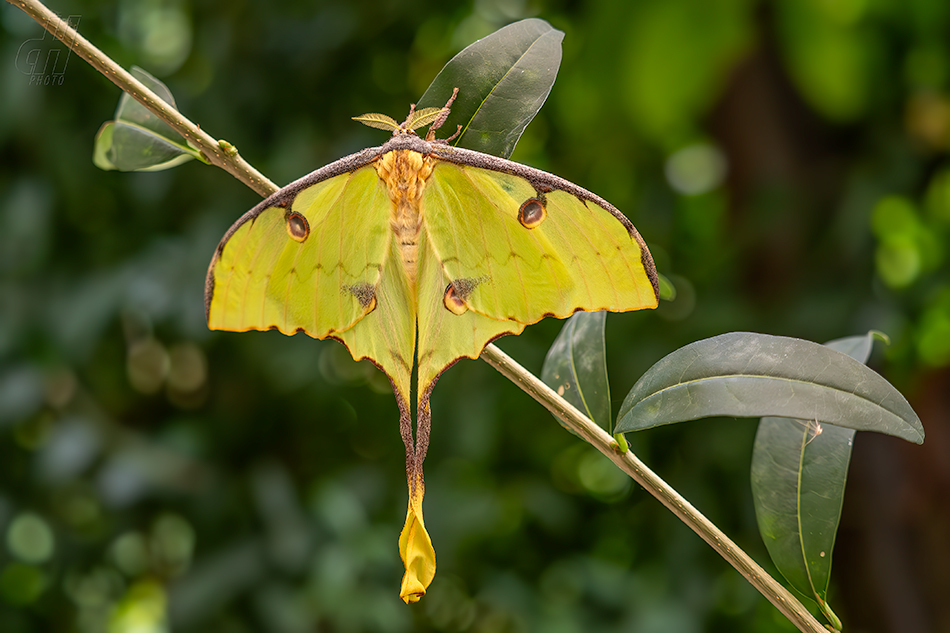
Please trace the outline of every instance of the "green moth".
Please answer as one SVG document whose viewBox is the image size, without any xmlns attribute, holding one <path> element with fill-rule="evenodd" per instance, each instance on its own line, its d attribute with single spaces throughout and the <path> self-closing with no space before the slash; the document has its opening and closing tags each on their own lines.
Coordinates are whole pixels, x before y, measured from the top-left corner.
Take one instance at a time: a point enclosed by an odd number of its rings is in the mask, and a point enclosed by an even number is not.
<svg viewBox="0 0 950 633">
<path fill-rule="evenodd" d="M 621 212 L 600 197 L 559 177 L 510 161 L 432 140 L 448 113 L 448 106 L 411 112 L 403 125 L 378 113 L 356 118 L 368 125 L 394 131 L 391 141 L 330 163 L 278 191 L 239 218 L 220 241 L 208 270 L 204 299 L 210 329 L 238 331 L 276 329 L 288 335 L 303 332 L 317 339 L 333 338 L 342 342 L 356 360 L 368 358 L 390 377 L 400 414 L 401 432 L 406 448 L 409 507 L 398 545 L 406 569 L 400 595 L 407 603 L 419 601 L 435 574 L 435 553 L 422 519 L 423 463 L 429 440 L 431 391 L 440 373 L 462 358 L 477 358 L 489 342 L 549 316 L 564 318 L 579 310 L 618 312 L 656 307 L 658 282 L 653 259 L 637 230 Z M 417 366 L 417 418 L 414 440 L 409 402 L 412 367 Z M 413 131 L 432 123 L 425 140 Z"/>
</svg>

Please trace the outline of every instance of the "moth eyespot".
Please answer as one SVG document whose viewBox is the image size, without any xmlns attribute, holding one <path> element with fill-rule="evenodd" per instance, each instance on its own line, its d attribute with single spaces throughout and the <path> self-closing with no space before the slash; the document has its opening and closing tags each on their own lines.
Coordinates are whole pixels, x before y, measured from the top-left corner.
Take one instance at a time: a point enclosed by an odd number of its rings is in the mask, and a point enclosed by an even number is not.
<svg viewBox="0 0 950 633">
<path fill-rule="evenodd" d="M 288 235 L 294 240 L 302 243 L 309 237 L 310 229 L 308 221 L 302 214 L 295 212 L 290 212 L 286 214 L 286 227 Z"/>
<path fill-rule="evenodd" d="M 364 311 L 364 314 L 368 314 L 375 310 L 377 303 L 374 285 L 366 283 L 360 283 L 353 285 L 344 285 L 343 289 L 357 299 Z"/>
<path fill-rule="evenodd" d="M 457 293 L 455 287 L 450 283 L 446 288 L 443 299 L 444 306 L 452 313 L 458 315 L 464 314 L 468 309 L 468 307 Z"/>
<path fill-rule="evenodd" d="M 520 223 L 526 228 L 533 229 L 539 226 L 544 220 L 546 216 L 546 210 L 544 204 L 536 198 L 532 198 L 525 201 L 520 207 L 518 217 Z"/>
</svg>

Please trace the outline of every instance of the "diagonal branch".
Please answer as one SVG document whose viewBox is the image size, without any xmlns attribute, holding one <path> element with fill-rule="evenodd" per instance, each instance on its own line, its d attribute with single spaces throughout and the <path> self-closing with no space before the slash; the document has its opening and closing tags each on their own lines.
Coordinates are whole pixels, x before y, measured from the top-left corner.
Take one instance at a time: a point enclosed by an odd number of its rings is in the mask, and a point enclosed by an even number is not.
<svg viewBox="0 0 950 633">
<path fill-rule="evenodd" d="M 107 78 L 169 124 L 184 138 L 202 153 L 209 162 L 223 169 L 264 197 L 278 190 L 277 186 L 240 157 L 231 145 L 216 140 L 164 101 L 104 53 L 89 42 L 57 15 L 37 0 L 7 0 L 21 9 L 69 47 Z"/>
<path fill-rule="evenodd" d="M 644 464 L 629 450 L 621 452 L 614 439 L 538 379 L 494 345 L 488 344 L 480 357 L 544 406 L 569 428 L 612 460 L 616 465 L 655 497 L 698 534 L 715 550 L 732 565 L 797 627 L 805 633 L 827 633 L 825 629 L 791 593 L 771 577 L 740 548 L 678 493 Z M 7 0 L 20 8 L 121 88 L 170 125 L 205 155 L 211 163 L 225 170 L 262 196 L 266 196 L 276 191 L 278 187 L 241 158 L 228 143 L 217 141 L 166 103 L 74 30 L 37 0 Z"/>
<path fill-rule="evenodd" d="M 674 489 L 651 470 L 629 450 L 621 453 L 613 437 L 562 398 L 545 384 L 494 345 L 488 345 L 480 357 L 527 393 L 551 412 L 561 422 L 609 458 L 623 471 L 656 498 L 692 529 L 737 570 L 799 629 L 807 633 L 827 633 L 827 631 L 789 591 L 765 572 L 758 564 Z"/>
</svg>

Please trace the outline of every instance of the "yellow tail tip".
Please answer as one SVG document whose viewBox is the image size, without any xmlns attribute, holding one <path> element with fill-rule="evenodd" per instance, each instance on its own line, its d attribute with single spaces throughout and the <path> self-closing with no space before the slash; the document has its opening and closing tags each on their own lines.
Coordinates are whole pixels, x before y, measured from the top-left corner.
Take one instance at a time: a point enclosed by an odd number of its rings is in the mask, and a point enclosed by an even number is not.
<svg viewBox="0 0 950 633">
<path fill-rule="evenodd" d="M 418 493 L 417 498 L 410 499 L 406 521 L 399 539 L 399 551 L 405 567 L 405 573 L 402 580 L 400 596 L 407 604 L 417 602 L 425 595 L 427 588 L 434 578 L 436 566 L 434 549 L 429 536 L 424 526 L 421 507 L 422 495 Z"/>
</svg>

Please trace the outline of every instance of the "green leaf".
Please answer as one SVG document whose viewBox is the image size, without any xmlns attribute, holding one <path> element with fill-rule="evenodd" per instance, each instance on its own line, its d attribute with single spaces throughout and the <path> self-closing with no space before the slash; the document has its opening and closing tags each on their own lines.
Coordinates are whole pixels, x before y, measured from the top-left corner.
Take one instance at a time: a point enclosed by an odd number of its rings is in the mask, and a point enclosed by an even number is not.
<svg viewBox="0 0 950 633">
<path fill-rule="evenodd" d="M 664 301 L 674 301 L 677 295 L 677 291 L 675 286 L 670 279 L 663 275 L 658 273 L 659 285 L 659 298 Z"/>
<path fill-rule="evenodd" d="M 94 150 L 93 161 L 96 166 L 104 170 L 135 171 L 157 171 L 171 168 L 196 157 L 193 150 L 163 138 L 146 129 L 120 121 L 109 121 L 104 124 L 97 135 Z"/>
<path fill-rule="evenodd" d="M 115 114 L 115 120 L 104 123 L 96 137 L 93 155 L 93 163 L 102 170 L 136 171 L 156 171 L 170 168 L 194 158 L 201 160 L 200 152 L 188 145 L 174 129 L 129 95 L 123 92 Z M 167 87 L 161 82 L 142 69 L 132 66 L 131 74 L 159 96 L 165 102 L 175 108 L 174 99 Z"/>
<path fill-rule="evenodd" d="M 104 171 L 115 170 L 117 168 L 110 158 L 110 150 L 113 146 L 113 137 L 115 129 L 115 121 L 107 121 L 102 125 L 97 133 L 94 144 L 93 158 L 92 159 L 95 166 Z"/>
<path fill-rule="evenodd" d="M 752 455 L 751 481 L 756 518 L 762 538 L 776 567 L 795 589 L 825 605 L 830 577 L 833 547 L 840 518 L 845 486 L 855 430 L 828 424 L 820 424 L 812 420 L 798 420 L 776 417 L 764 417 L 759 423 Z M 826 343 L 827 347 L 849 355 L 859 362 L 867 362 L 876 333 L 871 332 L 866 335 L 844 338 Z"/>
<path fill-rule="evenodd" d="M 157 135 L 166 138 L 180 138 L 172 127 L 127 93 L 123 92 L 120 98 L 115 115 L 116 120 L 132 124 L 153 132 Z M 178 109 L 171 91 L 162 82 L 140 67 L 133 66 L 130 71 L 132 75 L 169 105 L 176 109 Z"/>
<path fill-rule="evenodd" d="M 561 396 L 603 428 L 609 430 L 611 417 L 609 388 L 606 364 L 606 351 L 604 337 L 606 312 L 577 312 L 566 321 L 561 331 L 546 355 L 541 375 L 543 381 Z"/>
<path fill-rule="evenodd" d="M 893 435 L 917 443 L 924 442 L 924 430 L 918 417 L 904 397 L 881 376 L 847 355 L 812 342 L 793 338 L 740 332 L 726 334 L 692 343 L 666 356 L 647 371 L 628 394 L 621 408 L 615 433 L 639 430 L 661 425 L 714 416 L 756 417 L 775 416 L 812 420 L 860 430 L 871 430 Z"/>
<path fill-rule="evenodd" d="M 505 158 L 510 157 L 523 131 L 540 109 L 551 90 L 560 64 L 563 33 L 541 19 L 531 18 L 511 24 L 471 44 L 449 61 L 419 100 L 418 107 L 443 107 L 455 88 L 459 88 L 459 94 L 452 106 L 452 111 L 441 130 L 449 137 L 461 124 L 462 132 L 455 145 Z"/>
</svg>

